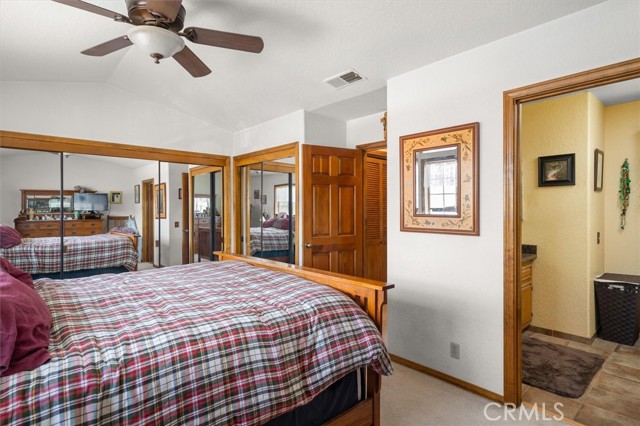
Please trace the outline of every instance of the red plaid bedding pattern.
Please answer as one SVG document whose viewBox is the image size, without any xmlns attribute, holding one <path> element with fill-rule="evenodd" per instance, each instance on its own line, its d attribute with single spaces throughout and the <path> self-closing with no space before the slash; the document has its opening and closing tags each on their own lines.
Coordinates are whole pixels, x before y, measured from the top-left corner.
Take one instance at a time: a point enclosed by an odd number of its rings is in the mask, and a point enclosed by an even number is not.
<svg viewBox="0 0 640 426">
<path fill-rule="evenodd" d="M 192 264 L 138 272 L 67 280 L 37 279 L 36 288 L 52 311 L 53 323 L 50 343 L 51 361 L 35 370 L 0 378 L 0 424 L 23 425 L 71 424 L 76 425 L 174 425 L 195 424 L 218 425 L 258 425 L 309 401 L 331 383 L 358 367 L 369 366 L 381 374 L 391 374 L 392 368 L 379 332 L 363 311 L 345 295 L 333 289 L 290 275 L 251 266 L 241 262 L 224 261 Z"/>
<path fill-rule="evenodd" d="M 250 230 L 250 247 L 251 255 L 262 250 L 263 252 L 270 251 L 289 250 L 289 231 L 271 227 L 264 228 L 256 227 L 252 227 Z"/>
<path fill-rule="evenodd" d="M 64 244 L 65 248 L 64 265 L 65 271 L 71 271 L 124 266 L 129 270 L 135 270 L 137 263 L 137 248 L 133 246 L 131 239 L 122 235 L 106 234 L 88 236 L 64 237 Z M 54 273 L 60 271 L 60 237 L 47 238 L 23 238 L 22 243 L 14 247 L 7 249 L 0 248 L 0 256 L 9 261 L 17 267 L 32 274 L 45 273 Z"/>
</svg>

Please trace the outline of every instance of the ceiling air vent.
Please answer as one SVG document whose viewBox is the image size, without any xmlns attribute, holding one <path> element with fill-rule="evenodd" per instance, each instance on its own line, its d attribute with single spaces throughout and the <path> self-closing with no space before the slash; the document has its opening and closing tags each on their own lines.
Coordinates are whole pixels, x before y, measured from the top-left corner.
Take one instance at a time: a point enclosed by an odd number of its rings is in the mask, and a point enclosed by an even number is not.
<svg viewBox="0 0 640 426">
<path fill-rule="evenodd" d="M 347 70 L 337 75 L 324 80 L 328 84 L 337 89 L 339 89 L 365 79 L 367 79 L 359 74 L 354 70 Z"/>
</svg>

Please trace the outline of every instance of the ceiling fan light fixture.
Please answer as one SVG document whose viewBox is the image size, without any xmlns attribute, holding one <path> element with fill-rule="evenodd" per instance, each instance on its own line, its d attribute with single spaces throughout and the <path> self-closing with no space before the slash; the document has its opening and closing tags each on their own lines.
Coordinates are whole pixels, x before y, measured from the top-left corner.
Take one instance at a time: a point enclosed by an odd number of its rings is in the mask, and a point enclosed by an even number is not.
<svg viewBox="0 0 640 426">
<path fill-rule="evenodd" d="M 158 27 L 145 25 L 141 25 L 132 28 L 127 32 L 127 36 L 132 43 L 155 60 L 156 63 L 159 63 L 159 59 L 168 58 L 179 52 L 185 47 L 185 43 L 182 37 L 171 31 Z"/>
</svg>

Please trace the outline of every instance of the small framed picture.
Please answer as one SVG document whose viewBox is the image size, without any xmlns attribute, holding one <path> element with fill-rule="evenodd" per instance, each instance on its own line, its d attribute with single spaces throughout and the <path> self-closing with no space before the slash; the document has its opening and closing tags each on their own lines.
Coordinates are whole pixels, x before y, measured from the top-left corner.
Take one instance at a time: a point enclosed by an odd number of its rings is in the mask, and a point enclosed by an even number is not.
<svg viewBox="0 0 640 426">
<path fill-rule="evenodd" d="M 256 189 L 255 191 L 254 189 L 253 197 L 254 199 L 259 200 L 260 198 L 260 190 Z"/>
<path fill-rule="evenodd" d="M 138 184 L 139 185 L 134 185 L 134 203 L 138 204 L 139 202 L 140 204 L 140 185 Z"/>
<path fill-rule="evenodd" d="M 122 204 L 122 192 L 120 191 L 112 191 L 109 193 L 110 203 L 113 204 Z"/>
<path fill-rule="evenodd" d="M 538 187 L 551 186 L 566 186 L 575 185 L 575 153 L 568 154 L 540 157 L 538 159 Z"/>
<path fill-rule="evenodd" d="M 604 154 L 603 150 L 595 149 L 594 156 L 594 191 L 598 192 L 603 190 L 603 174 Z"/>
</svg>

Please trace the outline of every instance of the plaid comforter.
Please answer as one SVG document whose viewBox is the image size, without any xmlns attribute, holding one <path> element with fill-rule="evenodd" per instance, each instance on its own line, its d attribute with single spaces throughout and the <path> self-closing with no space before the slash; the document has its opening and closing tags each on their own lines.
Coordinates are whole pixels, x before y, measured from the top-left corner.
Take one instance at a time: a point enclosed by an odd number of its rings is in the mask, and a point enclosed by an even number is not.
<svg viewBox="0 0 640 426">
<path fill-rule="evenodd" d="M 346 296 L 336 290 L 290 275 L 259 268 L 240 262 L 225 261 L 200 263 L 131 273 L 97 276 L 68 280 L 37 279 L 36 288 L 52 311 L 53 321 L 50 343 L 51 361 L 34 370 L 0 378 L 0 424 L 23 425 L 65 424 L 70 425 L 142 424 L 173 425 L 193 424 L 220 425 L 257 425 L 308 402 L 331 383 L 358 367 L 369 366 L 381 374 L 391 374 L 392 368 L 380 334 L 366 314 Z"/>
<path fill-rule="evenodd" d="M 135 270 L 137 265 L 137 248 L 133 246 L 131 239 L 121 235 L 107 234 L 100 234 L 89 236 L 72 236 L 64 238 L 65 253 L 64 258 L 64 271 L 71 271 L 125 266 L 128 270 Z M 32 274 L 42 274 L 60 272 L 60 237 L 47 237 L 45 238 L 23 238 L 22 243 L 14 247 L 7 249 L 0 248 L 0 255 L 17 267 Z"/>
<path fill-rule="evenodd" d="M 290 231 L 271 227 L 264 228 L 256 227 L 250 227 L 250 254 L 253 255 L 257 252 L 262 251 L 262 252 L 288 250 L 289 248 L 289 232 Z"/>
</svg>

